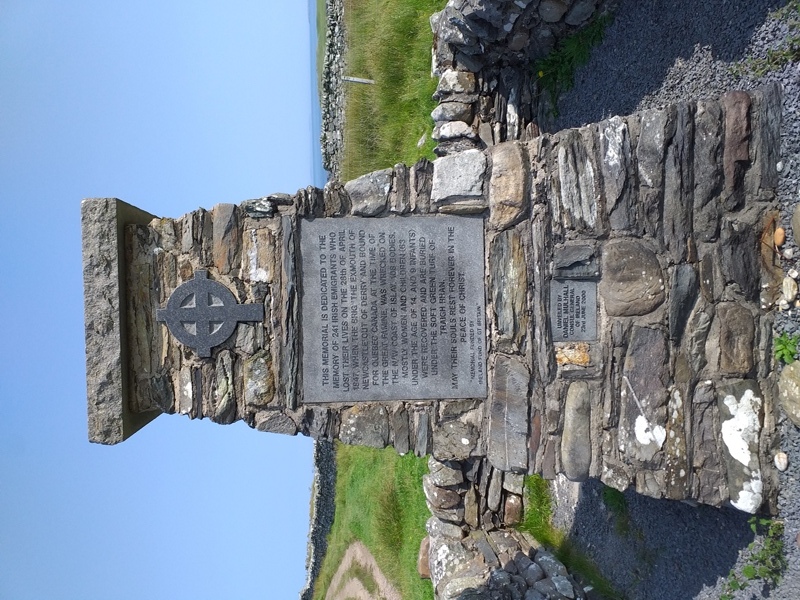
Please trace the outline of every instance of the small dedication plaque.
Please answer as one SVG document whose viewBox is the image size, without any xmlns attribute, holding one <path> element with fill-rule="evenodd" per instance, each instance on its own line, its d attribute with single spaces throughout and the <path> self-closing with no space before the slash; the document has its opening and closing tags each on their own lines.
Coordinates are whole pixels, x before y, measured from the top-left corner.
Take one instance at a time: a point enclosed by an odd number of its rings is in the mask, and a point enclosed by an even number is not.
<svg viewBox="0 0 800 600">
<path fill-rule="evenodd" d="M 550 309 L 552 336 L 553 342 L 564 341 L 591 341 L 597 339 L 597 283 L 593 281 L 569 280 L 551 280 Z"/>
<path fill-rule="evenodd" d="M 486 397 L 485 303 L 483 221 L 476 218 L 436 216 L 376 218 L 326 218 L 301 223 L 303 380 L 305 403 L 323 402 L 409 400 Z"/>
</svg>

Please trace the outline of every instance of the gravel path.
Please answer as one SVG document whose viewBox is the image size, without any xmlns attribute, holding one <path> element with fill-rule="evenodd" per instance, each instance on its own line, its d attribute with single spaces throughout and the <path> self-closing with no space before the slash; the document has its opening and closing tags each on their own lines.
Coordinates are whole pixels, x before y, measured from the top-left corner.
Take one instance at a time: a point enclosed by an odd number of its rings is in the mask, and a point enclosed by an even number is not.
<svg viewBox="0 0 800 600">
<path fill-rule="evenodd" d="M 397 590 L 387 579 L 378 566 L 373 556 L 362 542 L 356 541 L 349 546 L 341 563 L 332 580 L 325 598 L 329 600 L 403 600 Z M 352 567 L 355 562 L 371 573 L 377 587 L 376 596 L 372 595 L 360 580 L 351 577 L 345 578 L 348 570 Z"/>
<path fill-rule="evenodd" d="M 682 100 L 717 97 L 727 90 L 752 88 L 771 81 L 780 81 L 784 87 L 781 170 L 779 194 L 783 223 L 790 235 L 786 246 L 794 255 L 784 262 L 785 269 L 800 268 L 799 251 L 790 230 L 791 215 L 797 204 L 800 179 L 800 63 L 790 63 L 758 79 L 733 75 L 731 66 L 750 57 L 762 57 L 786 39 L 789 27 L 769 13 L 786 2 L 753 0 L 621 0 L 615 21 L 608 27 L 603 43 L 594 50 L 590 63 L 577 73 L 575 87 L 559 101 L 560 116 L 543 128 L 551 132 Z M 632 600 L 717 599 L 725 590 L 725 582 L 731 568 L 739 572 L 748 562 L 747 546 L 754 539 L 746 515 L 732 509 L 694 508 L 678 502 L 648 499 L 627 491 L 628 516 L 627 533 L 620 534 L 616 518 L 603 506 L 600 483 L 590 481 L 579 486 L 563 481 L 556 485 L 556 522 L 570 529 L 574 539 L 595 559 L 602 572 Z M 789 566 L 779 587 L 768 592 L 753 585 L 733 597 L 800 600 L 800 430 L 780 415 L 781 449 L 789 455 L 789 469 L 780 476 L 779 516 L 785 523 L 785 545 Z M 775 322 L 777 331 L 800 331 L 800 311 L 779 314 Z"/>
</svg>

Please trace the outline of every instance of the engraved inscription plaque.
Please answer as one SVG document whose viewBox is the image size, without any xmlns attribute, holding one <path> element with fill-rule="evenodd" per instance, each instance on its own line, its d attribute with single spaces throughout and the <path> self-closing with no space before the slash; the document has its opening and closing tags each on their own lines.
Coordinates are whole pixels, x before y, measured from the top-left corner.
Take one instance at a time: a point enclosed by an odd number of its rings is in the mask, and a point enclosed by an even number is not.
<svg viewBox="0 0 800 600">
<path fill-rule="evenodd" d="M 305 403 L 406 400 L 486 397 L 486 344 L 483 221 L 474 217 L 416 216 L 373 219 L 353 218 L 318 219 L 301 223 L 300 240 L 302 267 L 302 365 L 304 399 Z"/>
<path fill-rule="evenodd" d="M 597 339 L 597 283 L 593 281 L 567 280 L 552 280 L 550 291 L 550 316 L 553 341 L 592 341 Z"/>
</svg>

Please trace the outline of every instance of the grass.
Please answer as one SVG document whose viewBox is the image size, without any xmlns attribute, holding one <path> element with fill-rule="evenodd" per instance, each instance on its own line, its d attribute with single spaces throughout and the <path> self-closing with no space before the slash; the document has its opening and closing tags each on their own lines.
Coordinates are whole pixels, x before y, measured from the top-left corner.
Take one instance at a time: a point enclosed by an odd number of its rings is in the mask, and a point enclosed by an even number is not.
<svg viewBox="0 0 800 600">
<path fill-rule="evenodd" d="M 573 87 L 574 83 L 574 76 L 576 69 L 588 62 L 592 48 L 601 42 L 606 26 L 613 20 L 609 13 L 596 18 L 588 25 L 570 36 L 560 40 L 553 51 L 534 65 L 534 72 L 538 77 L 540 93 L 547 92 L 549 96 L 554 116 L 558 116 L 557 104 L 559 95 Z"/>
<path fill-rule="evenodd" d="M 736 76 L 751 75 L 756 78 L 760 78 L 770 72 L 779 70 L 789 63 L 800 61 L 800 0 L 790 0 L 787 4 L 769 14 L 772 18 L 786 23 L 789 32 L 777 48 L 770 49 L 764 57 L 754 58 L 749 58 L 732 66 L 731 71 Z"/>
<path fill-rule="evenodd" d="M 342 562 L 347 547 L 356 540 L 363 542 L 373 555 L 385 575 L 397 588 L 403 598 L 434 599 L 430 581 L 420 579 L 416 567 L 420 543 L 426 534 L 425 523 L 429 516 L 422 489 L 422 475 L 427 472 L 427 460 L 409 455 L 399 457 L 393 449 L 379 450 L 362 447 L 347 446 L 337 443 L 336 513 L 328 542 L 328 548 L 315 587 L 314 599 L 320 600 L 325 597 L 335 571 Z M 354 572 L 367 588 L 374 583 Z"/>
<path fill-rule="evenodd" d="M 624 537 L 630 535 L 631 531 L 631 526 L 628 508 L 627 501 L 623 493 L 609 486 L 604 486 L 602 490 L 602 500 L 613 516 L 615 523 L 615 530 L 617 534 Z"/>
<path fill-rule="evenodd" d="M 550 549 L 561 562 L 572 572 L 578 574 L 595 589 L 598 594 L 610 600 L 620 600 L 625 597 L 617 592 L 609 582 L 603 577 L 593 561 L 572 545 L 566 533 L 552 526 L 552 504 L 548 482 L 540 476 L 534 475 L 525 477 L 525 491 L 526 499 L 525 512 L 522 524 L 517 528 L 531 534 L 542 544 Z"/>
<path fill-rule="evenodd" d="M 318 88 L 321 95 L 322 85 L 322 78 L 327 29 L 326 8 L 326 0 L 316 0 L 316 13 L 315 18 L 317 34 L 316 53 L 316 68 Z"/>
<path fill-rule="evenodd" d="M 346 38 L 346 75 L 375 80 L 375 84 L 344 83 L 346 103 L 342 179 L 346 181 L 372 171 L 392 166 L 398 162 L 413 163 L 422 157 L 433 158 L 434 143 L 430 138 L 433 126 L 429 113 L 437 106 L 432 97 L 438 81 L 430 76 L 432 37 L 429 21 L 430 15 L 444 7 L 446 0 L 345 0 L 344 15 Z M 428 138 L 422 148 L 416 147 L 423 134 Z"/>
<path fill-rule="evenodd" d="M 752 532 L 762 536 L 761 541 L 754 541 L 749 544 L 748 549 L 751 553 L 747 564 L 741 569 L 741 576 L 731 570 L 725 585 L 725 593 L 720 596 L 720 600 L 732 600 L 734 592 L 749 588 L 750 582 L 758 582 L 770 589 L 775 587 L 780 583 L 782 576 L 788 565 L 784 550 L 784 526 L 783 521 L 754 516 L 749 521 Z"/>
</svg>

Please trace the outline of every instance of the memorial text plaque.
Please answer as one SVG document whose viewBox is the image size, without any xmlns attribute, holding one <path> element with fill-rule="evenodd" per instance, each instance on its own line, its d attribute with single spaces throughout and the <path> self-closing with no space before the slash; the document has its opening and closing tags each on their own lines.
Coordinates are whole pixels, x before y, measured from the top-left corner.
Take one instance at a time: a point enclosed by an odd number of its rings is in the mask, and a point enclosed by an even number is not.
<svg viewBox="0 0 800 600">
<path fill-rule="evenodd" d="M 319 219 L 301 222 L 303 389 L 305 403 L 439 399 L 486 397 L 486 345 L 483 221 L 478 218 L 442 216 Z"/>
<path fill-rule="evenodd" d="M 550 292 L 550 316 L 553 342 L 580 341 L 592 341 L 597 339 L 597 283 L 593 281 L 569 280 L 552 280 Z"/>
</svg>

